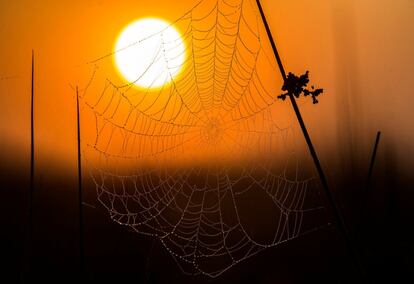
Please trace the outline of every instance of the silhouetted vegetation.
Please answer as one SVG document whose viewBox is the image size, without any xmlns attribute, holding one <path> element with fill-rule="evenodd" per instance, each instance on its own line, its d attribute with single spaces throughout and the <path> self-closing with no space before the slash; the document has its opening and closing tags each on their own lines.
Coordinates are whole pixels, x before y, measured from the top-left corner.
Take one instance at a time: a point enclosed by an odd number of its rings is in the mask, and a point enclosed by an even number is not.
<svg viewBox="0 0 414 284">
<path fill-rule="evenodd" d="M 286 92 L 277 97 L 283 100 L 292 93 L 298 99 L 302 93 L 305 97 L 310 95 L 314 104 L 318 103 L 317 95 L 318 96 L 323 93 L 323 89 L 316 89 L 312 85 L 310 89 L 306 88 L 309 82 L 309 71 L 305 71 L 307 72 L 299 77 L 294 74 L 290 72 L 287 77 L 282 88 L 282 90 Z"/>
</svg>

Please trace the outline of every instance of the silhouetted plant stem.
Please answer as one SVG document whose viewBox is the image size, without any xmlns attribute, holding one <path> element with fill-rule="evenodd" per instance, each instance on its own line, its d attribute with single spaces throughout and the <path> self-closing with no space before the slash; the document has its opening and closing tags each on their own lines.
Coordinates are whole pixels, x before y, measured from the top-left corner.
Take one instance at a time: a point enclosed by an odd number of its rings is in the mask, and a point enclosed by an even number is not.
<svg viewBox="0 0 414 284">
<path fill-rule="evenodd" d="M 367 183 L 367 189 L 369 189 L 371 181 L 373 170 L 376 158 L 377 151 L 381 135 L 381 133 L 379 130 L 377 133 L 375 142 L 371 158 L 368 174 Z"/>
<path fill-rule="evenodd" d="M 26 238 L 24 243 L 23 258 L 22 272 L 20 280 L 24 280 L 27 273 L 29 273 L 31 269 L 32 256 L 33 232 L 33 204 L 34 186 L 35 188 L 34 179 L 35 160 L 34 139 L 34 66 L 35 62 L 34 55 L 34 50 L 32 50 L 31 69 L 31 95 L 30 118 L 30 168 L 28 200 L 27 222 L 26 233 Z"/>
<path fill-rule="evenodd" d="M 332 193 L 328 185 L 327 180 L 312 142 L 297 104 L 295 98 L 291 92 L 288 95 L 305 139 L 317 171 L 329 203 L 332 208 L 332 210 L 337 228 L 338 228 L 343 236 L 357 267 L 360 271 L 363 277 L 363 272 L 361 262 L 360 264 L 359 256 L 351 240 L 345 223 L 339 208 L 335 201 Z M 256 0 L 259 10 L 262 19 L 269 39 L 281 74 L 285 83 L 287 79 L 286 73 L 284 68 L 279 54 L 268 24 L 261 5 L 260 0 Z"/>
<path fill-rule="evenodd" d="M 83 275 L 85 271 L 84 242 L 83 225 L 83 207 L 82 184 L 82 173 L 81 150 L 81 140 L 80 115 L 79 98 L 79 94 L 78 87 L 76 87 L 76 94 L 77 116 L 77 149 L 78 153 L 77 157 L 78 161 L 78 192 L 79 226 L 79 247 L 80 275 Z"/>
<path fill-rule="evenodd" d="M 32 219 L 33 203 L 34 181 L 34 153 L 34 118 L 34 52 L 32 49 L 32 55 L 31 76 L 31 146 L 30 175 L 30 184 L 29 205 L 29 234 L 31 237 L 32 229 Z"/>
</svg>

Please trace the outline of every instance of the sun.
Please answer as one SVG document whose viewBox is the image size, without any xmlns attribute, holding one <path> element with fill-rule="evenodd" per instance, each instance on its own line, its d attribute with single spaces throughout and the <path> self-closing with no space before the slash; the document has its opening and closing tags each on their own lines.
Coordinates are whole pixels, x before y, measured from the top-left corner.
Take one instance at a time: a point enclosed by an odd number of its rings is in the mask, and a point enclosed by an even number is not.
<svg viewBox="0 0 414 284">
<path fill-rule="evenodd" d="M 145 18 L 133 22 L 126 26 L 117 39 L 115 46 L 115 64 L 123 77 L 130 83 L 145 89 L 159 88 L 171 82 L 180 72 L 185 61 L 185 45 L 181 34 L 168 22 L 157 18 Z"/>
</svg>

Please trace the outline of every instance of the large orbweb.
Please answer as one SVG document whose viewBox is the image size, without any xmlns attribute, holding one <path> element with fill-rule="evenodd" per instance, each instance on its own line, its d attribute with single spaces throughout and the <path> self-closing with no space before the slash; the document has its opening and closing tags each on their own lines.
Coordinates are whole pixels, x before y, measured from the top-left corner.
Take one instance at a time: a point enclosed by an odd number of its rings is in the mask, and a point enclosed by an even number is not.
<svg viewBox="0 0 414 284">
<path fill-rule="evenodd" d="M 181 53 L 179 45 L 163 42 L 163 34 L 176 28 L 185 44 L 185 60 L 179 77 L 168 76 L 170 82 L 157 89 L 149 88 L 137 90 L 132 83 L 126 83 L 113 72 L 113 53 L 88 63 L 93 68 L 92 75 L 80 94 L 85 104 L 82 123 L 85 130 L 86 156 L 91 166 L 98 199 L 114 221 L 131 228 L 138 233 L 152 236 L 161 242 L 185 273 L 206 275 L 216 277 L 231 267 L 265 249 L 293 239 L 322 225 L 312 216 L 321 212 L 320 200 L 315 202 L 319 186 L 290 105 L 277 99 L 282 83 L 255 1 L 225 0 L 203 0 L 164 30 L 148 36 L 158 40 L 160 53 L 152 60 L 161 60 L 169 65 Z M 145 45 L 145 40 L 137 39 L 136 45 Z M 145 75 L 145 69 L 136 79 Z"/>
</svg>

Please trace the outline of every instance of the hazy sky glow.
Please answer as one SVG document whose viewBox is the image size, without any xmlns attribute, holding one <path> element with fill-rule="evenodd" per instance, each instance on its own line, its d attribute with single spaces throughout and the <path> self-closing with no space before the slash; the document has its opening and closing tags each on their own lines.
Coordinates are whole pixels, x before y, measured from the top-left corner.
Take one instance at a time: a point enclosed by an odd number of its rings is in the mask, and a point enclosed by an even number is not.
<svg viewBox="0 0 414 284">
<path fill-rule="evenodd" d="M 414 4 L 411 0 L 391 1 L 336 1 L 334 5 L 329 0 L 306 1 L 277 1 L 263 0 L 263 5 L 287 70 L 301 73 L 307 69 L 311 70 L 311 79 L 327 90 L 316 109 L 307 104 L 303 107 L 304 114 L 317 145 L 335 149 L 337 126 L 341 119 L 338 115 L 342 98 L 351 96 L 350 113 L 357 113 L 361 144 L 371 145 L 373 133 L 378 129 L 384 129 L 403 148 L 412 148 L 411 106 L 413 102 L 411 91 L 414 39 L 412 28 Z M 31 49 L 36 51 L 36 136 L 38 155 L 44 159 L 52 158 L 57 161 L 71 157 L 75 148 L 75 123 L 73 119 L 75 113 L 74 94 L 70 84 L 82 83 L 89 76 L 81 71 L 84 63 L 110 52 L 119 33 L 127 24 L 141 17 L 156 16 L 172 21 L 193 5 L 195 1 L 180 1 L 174 4 L 170 1 L 116 1 L 94 1 L 87 4 L 83 1 L 23 1 L 1 2 L 0 32 L 4 40 L 0 48 L 0 77 L 12 77 L 0 81 L 1 111 L 0 130 L 2 134 L 2 146 L 9 153 L 20 153 L 23 160 L 27 155 L 29 136 L 30 68 Z M 357 105 L 353 105 L 352 95 L 358 96 Z"/>
</svg>

